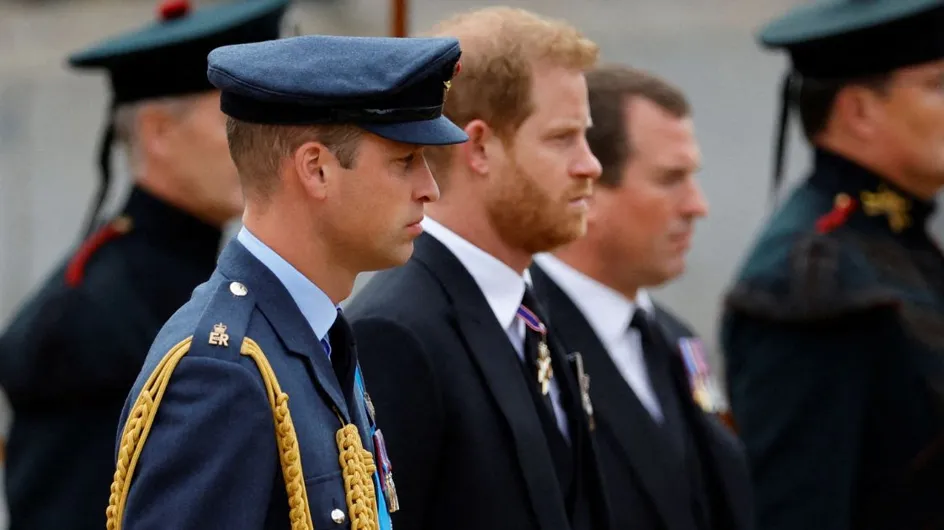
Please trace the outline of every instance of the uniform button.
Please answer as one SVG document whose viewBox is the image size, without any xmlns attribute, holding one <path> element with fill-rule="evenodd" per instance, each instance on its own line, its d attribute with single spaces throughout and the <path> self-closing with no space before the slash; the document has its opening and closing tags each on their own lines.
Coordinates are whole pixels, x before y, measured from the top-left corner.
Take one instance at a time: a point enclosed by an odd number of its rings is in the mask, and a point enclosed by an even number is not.
<svg viewBox="0 0 944 530">
<path fill-rule="evenodd" d="M 346 517 L 343 511 L 339 509 L 334 509 L 331 513 L 331 518 L 335 523 L 340 524 L 345 523 Z"/>
<path fill-rule="evenodd" d="M 248 289 L 241 283 L 237 282 L 232 282 L 230 285 L 230 291 L 236 296 L 240 297 L 244 296 L 248 293 Z"/>
</svg>

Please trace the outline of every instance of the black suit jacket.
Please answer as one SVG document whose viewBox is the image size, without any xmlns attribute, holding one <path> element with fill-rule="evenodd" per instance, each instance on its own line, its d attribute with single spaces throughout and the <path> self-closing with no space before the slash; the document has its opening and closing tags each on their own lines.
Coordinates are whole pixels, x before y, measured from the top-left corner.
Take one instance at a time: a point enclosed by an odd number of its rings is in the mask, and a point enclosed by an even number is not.
<svg viewBox="0 0 944 530">
<path fill-rule="evenodd" d="M 551 456 L 515 350 L 471 275 L 446 247 L 425 233 L 416 242 L 413 258 L 402 267 L 377 274 L 345 309 L 355 332 L 361 363 L 380 426 L 386 437 L 401 508 L 393 517 L 398 530 L 438 529 L 465 530 L 563 530 L 571 527 Z M 583 446 L 580 478 L 582 490 L 592 504 L 593 528 L 608 528 L 608 512 L 590 438 L 585 414 L 578 414 L 570 433 Z M 576 395 L 576 380 L 568 370 L 555 370 L 556 378 Z M 554 347 L 555 361 L 561 361 L 562 351 Z"/>
<path fill-rule="evenodd" d="M 657 425 L 620 373 L 587 320 L 570 298 L 535 264 L 531 272 L 537 296 L 542 299 L 549 313 L 550 326 L 568 350 L 581 352 L 590 380 L 590 392 L 595 411 L 596 436 L 601 464 L 616 527 L 643 530 L 692 530 L 678 517 L 682 510 L 690 509 L 676 494 L 659 446 L 661 436 L 656 431 Z M 713 528 L 719 530 L 745 530 L 753 528 L 752 502 L 750 478 L 743 450 L 737 438 L 713 416 L 703 412 L 692 399 L 682 361 L 677 356 L 673 361 L 674 389 L 681 399 L 684 416 L 706 471 L 705 483 L 713 517 Z M 657 306 L 656 319 L 663 344 L 676 352 L 678 339 L 693 335 L 688 328 L 664 309 Z"/>
</svg>

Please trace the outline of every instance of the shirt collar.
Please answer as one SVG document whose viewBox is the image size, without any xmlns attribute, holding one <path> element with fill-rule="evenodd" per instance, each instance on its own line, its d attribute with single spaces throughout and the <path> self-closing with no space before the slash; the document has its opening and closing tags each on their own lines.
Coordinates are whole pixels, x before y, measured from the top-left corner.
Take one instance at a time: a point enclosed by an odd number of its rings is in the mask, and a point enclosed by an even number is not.
<svg viewBox="0 0 944 530">
<path fill-rule="evenodd" d="M 268 268 L 279 280 L 287 290 L 302 314 L 319 340 L 323 340 L 338 316 L 338 310 L 325 293 L 273 250 L 257 238 L 243 226 L 237 234 L 237 239 L 248 251 Z"/>
<path fill-rule="evenodd" d="M 439 241 L 451 251 L 471 275 L 482 292 L 502 328 L 507 329 L 512 325 L 524 295 L 526 282 L 530 284 L 530 276 L 526 270 L 524 275 L 520 275 L 507 265 L 434 220 L 427 216 L 422 223 L 424 231 Z"/>
<path fill-rule="evenodd" d="M 655 308 L 648 294 L 644 289 L 637 292 L 636 300 L 630 300 L 620 293 L 577 270 L 550 254 L 540 254 L 535 256 L 535 261 L 574 303 L 585 317 L 599 338 L 606 344 L 611 344 L 621 338 L 627 332 L 637 305 L 651 315 Z"/>
</svg>

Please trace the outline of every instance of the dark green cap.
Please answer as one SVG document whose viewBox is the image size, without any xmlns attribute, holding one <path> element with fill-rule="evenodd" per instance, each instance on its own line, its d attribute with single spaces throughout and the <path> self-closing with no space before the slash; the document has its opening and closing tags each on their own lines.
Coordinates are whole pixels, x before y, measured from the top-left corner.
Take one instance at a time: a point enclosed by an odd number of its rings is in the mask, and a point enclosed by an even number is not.
<svg viewBox="0 0 944 530">
<path fill-rule="evenodd" d="M 827 0 L 794 9 L 766 25 L 759 33 L 759 42 L 767 48 L 786 49 L 791 59 L 791 68 L 783 82 L 782 104 L 773 179 L 774 193 L 781 182 L 787 123 L 798 84 L 808 80 L 849 80 L 883 74 L 901 68 L 944 58 L 944 0 Z"/>
<path fill-rule="evenodd" d="M 101 188 L 87 224 L 89 231 L 94 227 L 101 206 L 107 194 L 110 180 L 110 150 L 114 139 L 113 114 L 115 106 L 156 98 L 181 96 L 216 90 L 207 77 L 207 57 L 210 51 L 221 46 L 279 39 L 282 18 L 291 0 L 245 0 L 220 4 L 194 10 L 186 0 L 165 0 L 157 9 L 155 20 L 137 29 L 102 41 L 69 57 L 68 64 L 76 69 L 99 69 L 108 72 L 111 90 L 111 104 L 100 153 Z"/>
</svg>

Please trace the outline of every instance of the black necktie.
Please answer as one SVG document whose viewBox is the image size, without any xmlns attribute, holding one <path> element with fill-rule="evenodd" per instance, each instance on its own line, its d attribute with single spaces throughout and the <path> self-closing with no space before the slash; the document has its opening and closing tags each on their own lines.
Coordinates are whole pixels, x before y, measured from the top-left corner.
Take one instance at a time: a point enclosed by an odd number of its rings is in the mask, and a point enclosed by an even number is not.
<svg viewBox="0 0 944 530">
<path fill-rule="evenodd" d="M 524 358 L 522 365 L 524 376 L 535 406 L 554 464 L 556 474 L 560 482 L 561 490 L 565 497 L 570 499 L 571 488 L 574 477 L 574 454 L 570 445 L 560 430 L 550 393 L 550 380 L 564 375 L 553 375 L 553 369 L 565 370 L 565 366 L 554 366 L 550 372 L 542 371 L 550 368 L 551 358 L 550 344 L 548 343 L 545 313 L 529 288 L 526 289 L 517 317 L 525 321 L 525 338 L 523 346 Z M 542 392 L 542 379 L 547 381 L 546 392 Z"/>
<path fill-rule="evenodd" d="M 682 435 L 680 422 L 682 421 L 680 405 L 674 389 L 670 356 L 672 352 L 668 350 L 664 337 L 657 335 L 659 331 L 648 315 L 646 311 L 641 308 L 637 308 L 629 326 L 640 333 L 642 352 L 648 375 L 654 391 L 659 402 L 663 417 L 662 426 L 664 430 L 681 449 Z"/>
<path fill-rule="evenodd" d="M 353 356 L 353 331 L 340 310 L 338 310 L 338 314 L 326 337 L 328 344 L 326 350 L 339 382 L 345 386 L 353 376 L 354 361 Z M 326 341 L 322 341 L 323 346 Z"/>
</svg>

